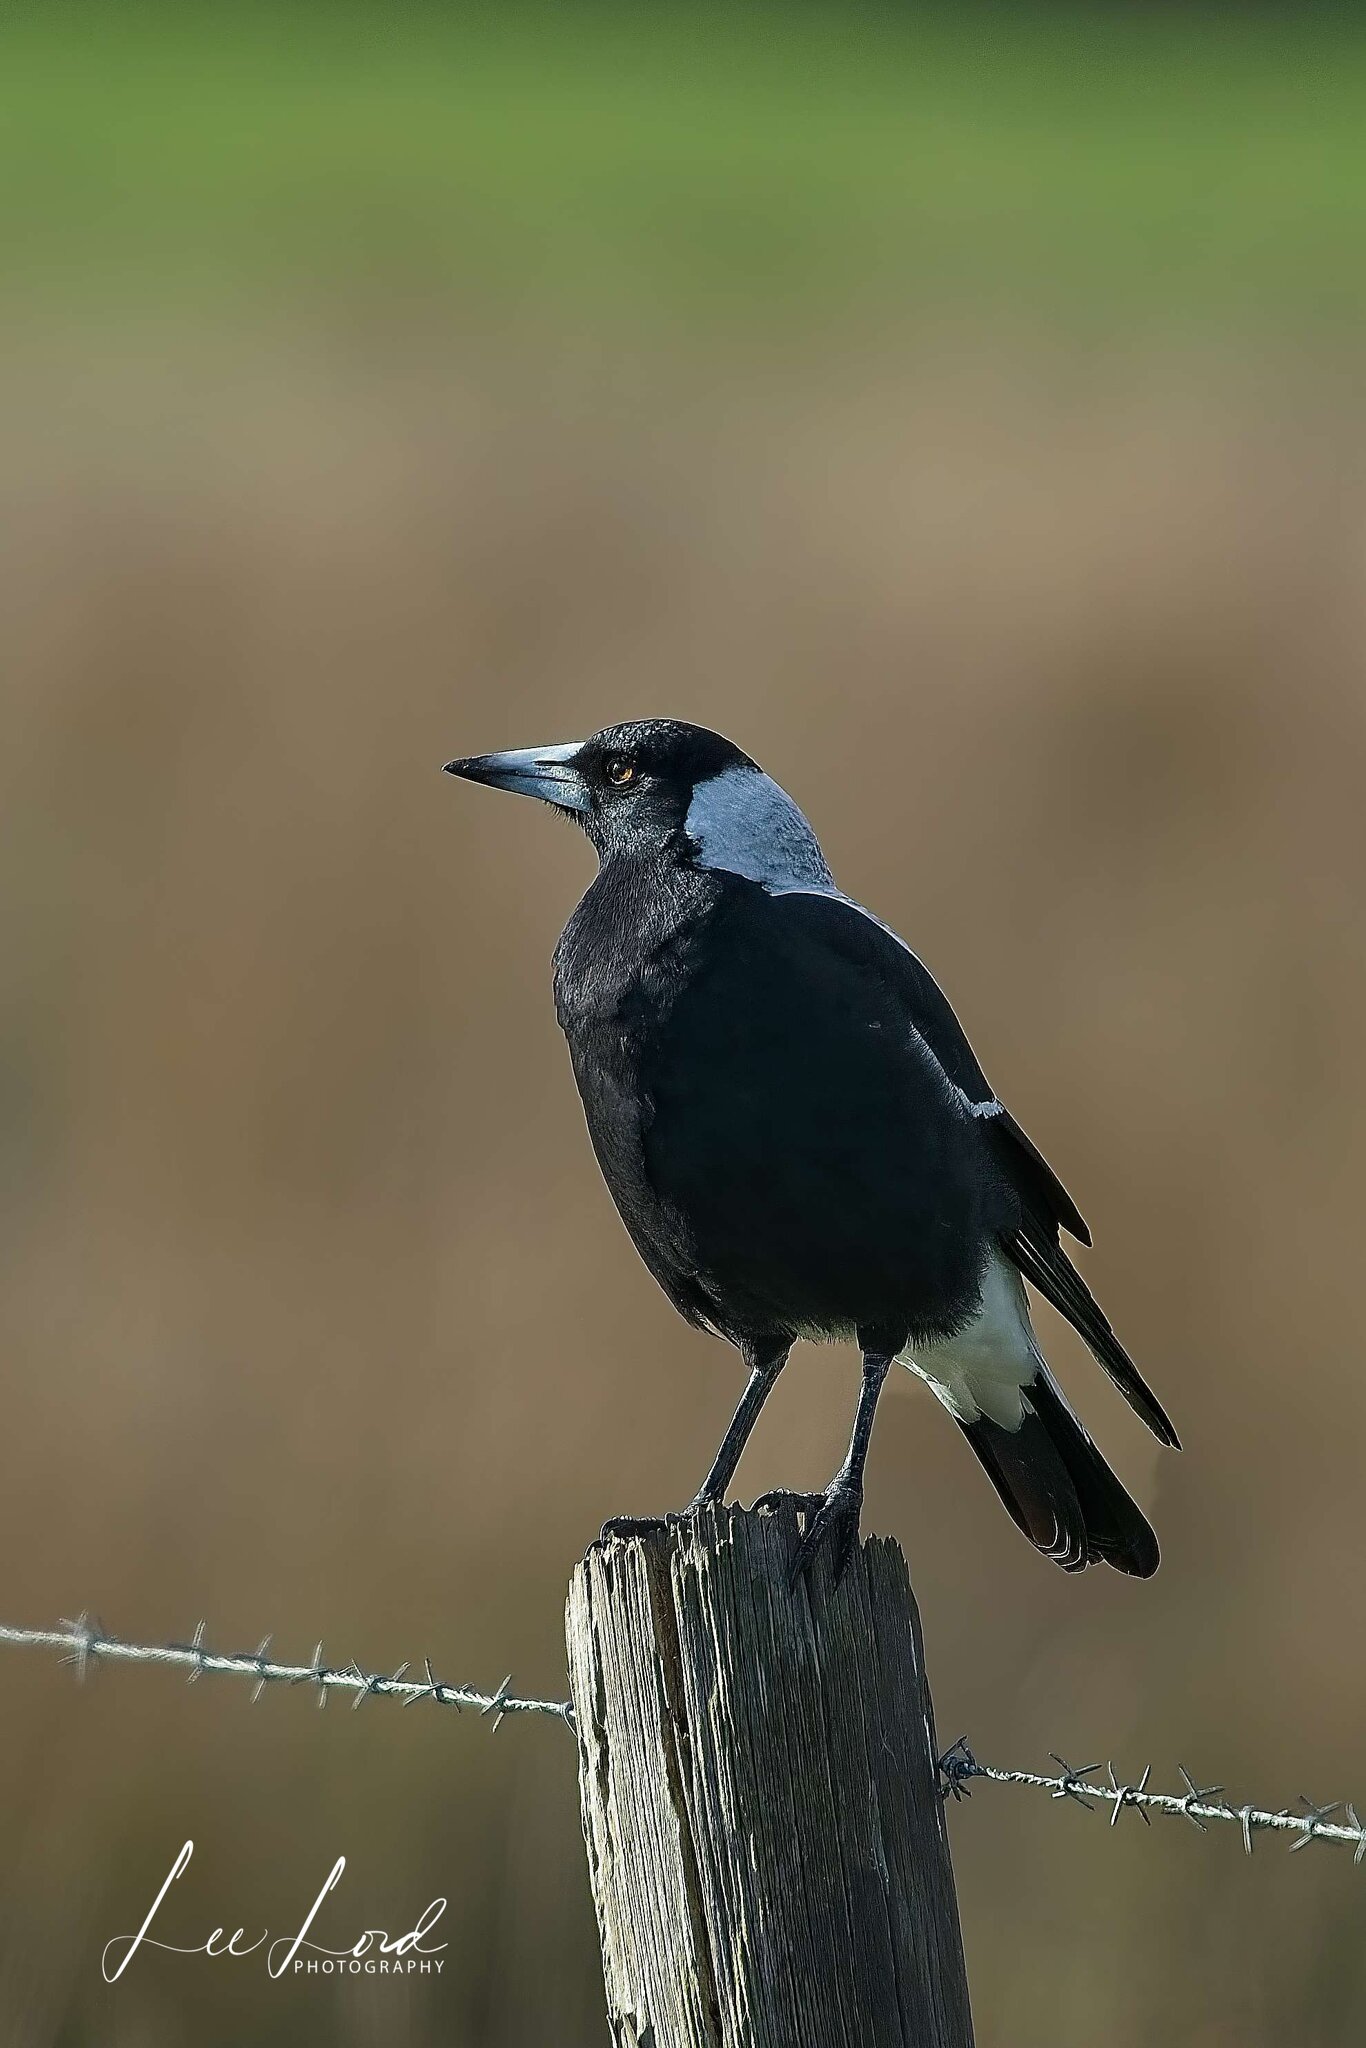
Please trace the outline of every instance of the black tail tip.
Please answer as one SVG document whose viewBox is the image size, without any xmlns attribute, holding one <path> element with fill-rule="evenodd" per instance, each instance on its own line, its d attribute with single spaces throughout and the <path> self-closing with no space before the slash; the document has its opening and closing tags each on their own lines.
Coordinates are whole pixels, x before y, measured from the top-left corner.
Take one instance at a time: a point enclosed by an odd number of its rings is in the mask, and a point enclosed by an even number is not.
<svg viewBox="0 0 1366 2048">
<path fill-rule="evenodd" d="M 1096 1551 L 1097 1560 L 1105 1563 L 1124 1574 L 1139 1579 L 1149 1579 L 1158 1570 L 1161 1553 L 1156 1535 L 1137 1508 L 1132 1507 L 1132 1524 L 1120 1539 L 1098 1545 Z"/>
</svg>

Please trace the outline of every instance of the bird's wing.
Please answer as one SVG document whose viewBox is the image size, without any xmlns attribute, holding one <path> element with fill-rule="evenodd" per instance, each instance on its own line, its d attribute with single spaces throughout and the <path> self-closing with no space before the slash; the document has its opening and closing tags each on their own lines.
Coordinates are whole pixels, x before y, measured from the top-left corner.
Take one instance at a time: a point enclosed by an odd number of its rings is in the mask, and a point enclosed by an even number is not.
<svg viewBox="0 0 1366 2048">
<path fill-rule="evenodd" d="M 775 894 L 774 902 L 785 900 L 850 962 L 889 981 L 901 996 L 911 1025 L 971 1114 L 983 1120 L 1004 1177 L 1018 1196 L 1021 1220 L 1002 1245 L 1015 1266 L 1077 1330 L 1105 1372 L 1160 1441 L 1177 1447 L 1177 1434 L 1060 1243 L 1060 1227 L 1089 1247 L 1090 1231 L 1070 1195 L 1032 1141 L 996 1097 L 949 1002 L 923 963 L 887 925 L 852 900 L 832 892 L 794 891 Z"/>
<path fill-rule="evenodd" d="M 1091 1245 L 1090 1231 L 1071 1197 L 1031 1140 L 997 1098 L 950 1003 L 921 960 L 890 927 L 853 900 L 835 892 L 791 891 L 781 893 L 804 904 L 802 915 L 821 924 L 823 935 L 837 950 L 891 982 L 900 993 L 913 1028 L 971 1114 L 991 1123 L 993 1140 L 1011 1180 L 1084 1245 Z"/>
<path fill-rule="evenodd" d="M 991 1140 L 1012 1185 L 1053 1220 L 1053 1236 L 1059 1224 L 1085 1246 L 1093 1240 L 1081 1212 L 1047 1161 L 993 1090 L 946 995 L 924 962 L 884 921 L 850 897 L 816 889 L 786 889 L 779 896 L 802 904 L 801 915 L 820 927 L 824 940 L 866 971 L 877 973 L 897 989 L 912 1027 L 970 1114 L 991 1123 Z"/>
<path fill-rule="evenodd" d="M 911 1024 L 969 1111 L 976 1116 L 994 1117 L 1004 1113 L 947 998 L 919 958 L 890 927 L 852 899 L 835 892 L 791 889 L 773 892 L 773 901 L 788 903 L 837 953 L 894 986 L 902 998 Z"/>
</svg>

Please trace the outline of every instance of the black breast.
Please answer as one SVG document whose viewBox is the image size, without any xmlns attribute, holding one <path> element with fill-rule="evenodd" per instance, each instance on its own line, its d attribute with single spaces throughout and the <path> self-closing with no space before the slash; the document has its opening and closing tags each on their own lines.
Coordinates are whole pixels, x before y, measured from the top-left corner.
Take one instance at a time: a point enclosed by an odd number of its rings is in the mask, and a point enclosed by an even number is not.
<svg viewBox="0 0 1366 2048">
<path fill-rule="evenodd" d="M 612 1194 L 649 1268 L 684 1313 L 736 1336 L 849 1331 L 861 1325 L 923 1337 L 956 1328 L 975 1305 L 985 1245 L 1000 1201 L 980 1130 L 915 1032 L 897 989 L 875 970 L 835 952 L 799 898 L 775 898 L 739 878 L 674 869 L 666 887 L 660 874 L 612 877 L 608 868 L 571 922 L 557 954 L 557 999 L 597 1155 Z"/>
<path fill-rule="evenodd" d="M 643 1073 L 663 1035 L 677 1000 L 693 973 L 719 898 L 716 883 L 672 858 L 613 859 L 603 867 L 561 936 L 553 959 L 556 1014 L 566 1037 L 594 1151 L 610 1193 L 647 1268 L 687 1320 L 700 1324 L 713 1320 L 713 1304 L 700 1285 L 685 1226 L 650 1183 L 645 1164 L 645 1133 L 653 1111 Z"/>
</svg>

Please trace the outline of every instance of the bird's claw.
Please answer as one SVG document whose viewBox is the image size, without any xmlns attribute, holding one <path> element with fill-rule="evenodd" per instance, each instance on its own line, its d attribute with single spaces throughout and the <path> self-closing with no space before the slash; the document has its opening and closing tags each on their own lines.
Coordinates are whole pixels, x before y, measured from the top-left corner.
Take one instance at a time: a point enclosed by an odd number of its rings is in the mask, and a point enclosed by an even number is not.
<svg viewBox="0 0 1366 2048">
<path fill-rule="evenodd" d="M 838 1586 L 845 1572 L 859 1534 L 863 1489 L 837 1479 L 822 1493 L 807 1494 L 776 1489 L 758 1497 L 753 1504 L 756 1511 L 771 1511 L 795 1506 L 806 1522 L 788 1575 L 793 1590 L 804 1578 L 809 1584 L 818 1554 L 826 1550 L 830 1558 L 832 1587 Z M 692 1520 L 709 1502 L 696 1498 L 687 1508 L 660 1516 L 613 1516 L 602 1524 L 599 1542 L 654 1536 L 669 1532 Z"/>
<path fill-rule="evenodd" d="M 805 1516 L 809 1524 L 825 1503 L 825 1493 L 807 1493 L 778 1488 L 758 1496 L 753 1503 L 753 1512 L 775 1512 L 786 1507 L 794 1507 Z"/>
<path fill-rule="evenodd" d="M 863 1490 L 838 1479 L 820 1497 L 814 1513 L 808 1512 L 808 1520 L 789 1571 L 789 1584 L 794 1590 L 803 1578 L 809 1584 L 817 1556 L 825 1548 L 830 1556 L 832 1587 L 837 1587 L 843 1577 L 859 1534 Z"/>
<path fill-rule="evenodd" d="M 670 1516 L 617 1516 L 607 1519 L 601 1527 L 599 1541 L 605 1543 L 615 1538 L 635 1538 L 662 1533 L 680 1518 L 676 1515 Z"/>
<path fill-rule="evenodd" d="M 702 1512 L 724 1505 L 719 1498 L 699 1493 L 682 1510 L 670 1511 L 662 1516 L 619 1516 L 610 1518 L 602 1525 L 599 1540 L 604 1543 L 614 1538 L 629 1538 L 655 1535 L 679 1529 L 695 1521 Z"/>
</svg>

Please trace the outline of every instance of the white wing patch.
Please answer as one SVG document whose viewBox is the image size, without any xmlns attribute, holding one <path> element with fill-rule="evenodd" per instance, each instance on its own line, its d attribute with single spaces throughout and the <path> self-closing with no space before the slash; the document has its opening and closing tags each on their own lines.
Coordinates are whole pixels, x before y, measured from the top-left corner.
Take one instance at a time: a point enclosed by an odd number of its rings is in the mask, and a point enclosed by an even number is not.
<svg viewBox="0 0 1366 2048">
<path fill-rule="evenodd" d="M 1012 1431 L 1019 1428 L 1025 1414 L 1021 1391 L 1037 1375 L 1043 1363 L 1031 1325 L 1023 1283 L 1018 1273 L 998 1251 L 989 1260 L 983 1283 L 981 1308 L 973 1321 L 953 1338 L 902 1353 L 898 1361 L 922 1378 L 958 1421 L 971 1422 L 983 1416 Z"/>
</svg>

